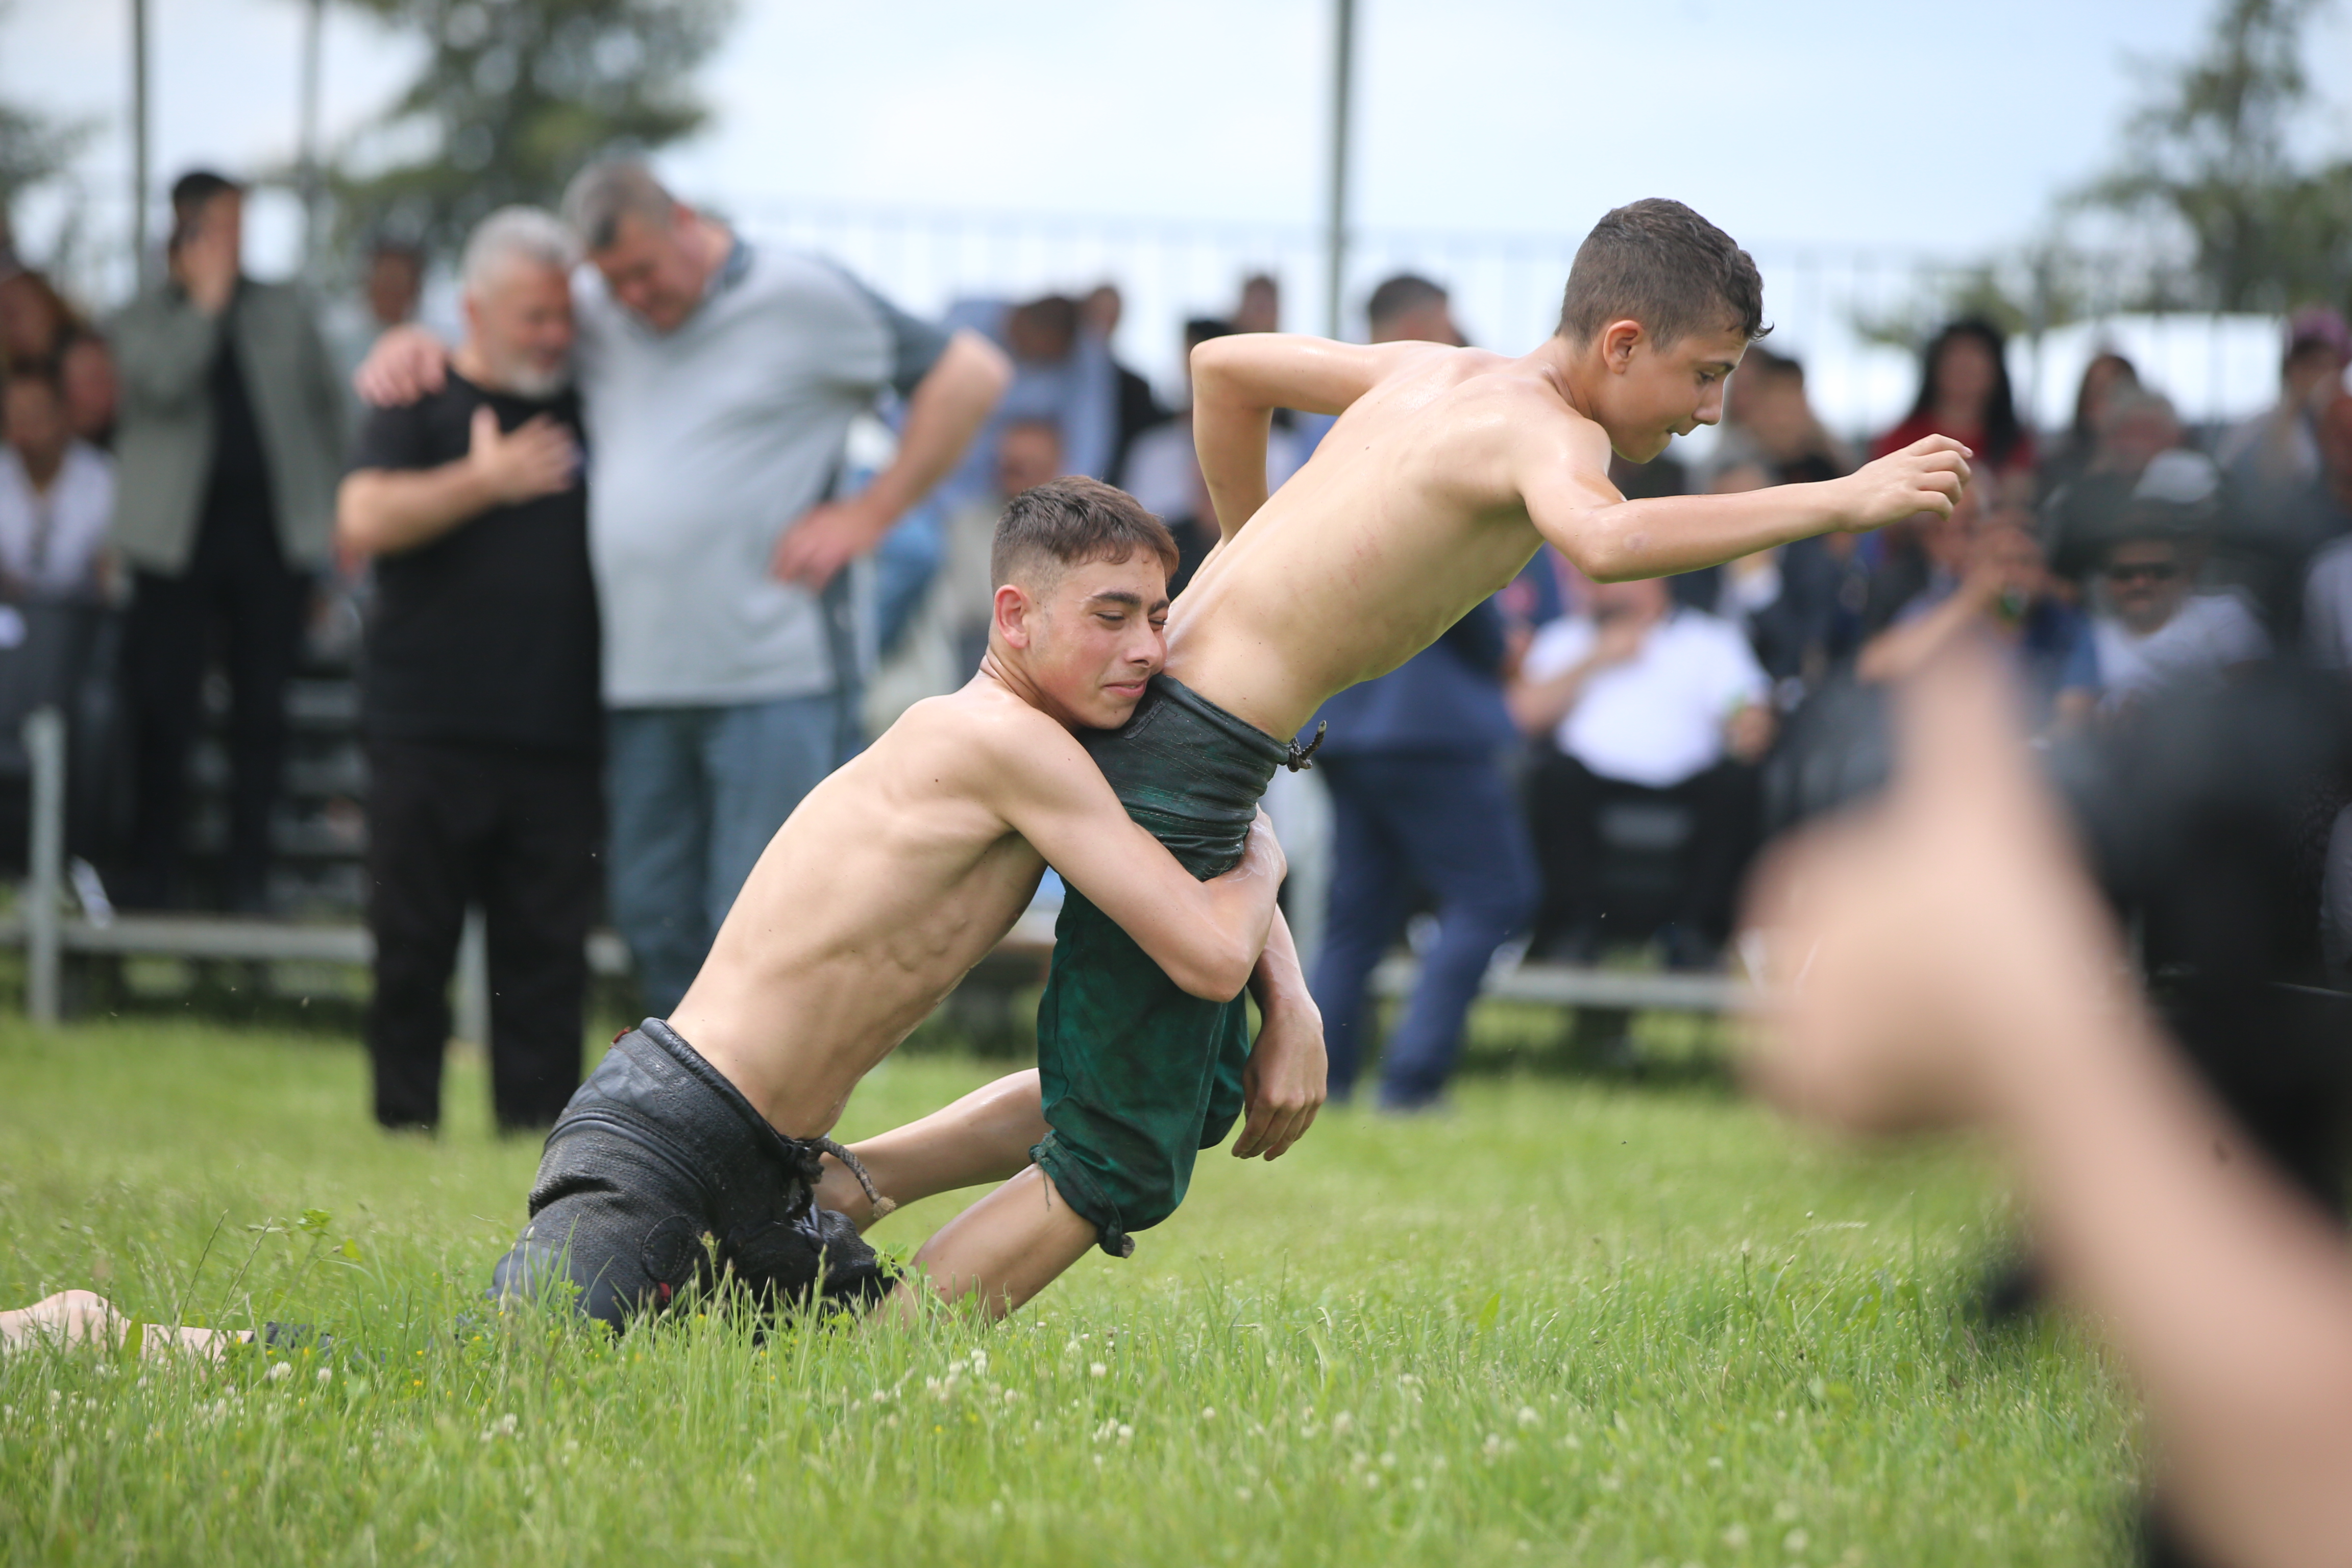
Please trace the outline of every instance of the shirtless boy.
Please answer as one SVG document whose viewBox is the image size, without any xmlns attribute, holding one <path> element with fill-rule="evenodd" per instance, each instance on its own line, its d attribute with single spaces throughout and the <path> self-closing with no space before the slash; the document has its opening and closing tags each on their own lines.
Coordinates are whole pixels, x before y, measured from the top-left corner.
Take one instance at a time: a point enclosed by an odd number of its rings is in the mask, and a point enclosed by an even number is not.
<svg viewBox="0 0 2352 1568">
<path fill-rule="evenodd" d="M 1234 1153 L 1276 1158 L 1306 1131 L 1323 1098 L 1322 1030 L 1274 903 L 1286 863 L 1264 816 L 1254 814 L 1237 865 L 1201 881 L 1130 817 L 1073 733 L 1124 721 L 1159 668 L 1175 542 L 1131 497 L 1087 479 L 1062 479 L 1024 492 L 1006 508 L 993 544 L 994 618 L 982 671 L 961 691 L 917 704 L 868 750 L 815 788 L 769 844 L 677 1009 L 621 1037 L 551 1130 L 532 1192 L 530 1226 L 493 1275 L 500 1297 L 532 1297 L 569 1283 L 586 1314 L 614 1324 L 713 1279 L 715 1262 L 761 1300 L 826 1297 L 870 1300 L 887 1286 L 848 1213 L 869 1221 L 898 1201 L 1011 1177 L 917 1253 L 916 1274 L 951 1300 L 975 1291 L 1000 1315 L 1026 1300 L 1095 1244 L 1097 1227 L 1057 1198 L 1028 1152 L 1045 1134 L 1036 1073 L 1014 1074 L 922 1121 L 846 1151 L 827 1137 L 856 1084 L 998 943 L 1032 900 L 1047 862 L 1138 944 L 1177 994 L 1221 1005 L 1253 987 L 1266 1022 L 1247 1061 L 1216 1090 L 1250 1113 Z M 0 1316 L 0 1347 L 34 1338 L 120 1340 L 133 1325 L 100 1297 L 77 1290 Z M 218 1355 L 235 1335 L 148 1327 L 146 1348 Z"/>
<path fill-rule="evenodd" d="M 1606 478 L 1611 451 L 1641 462 L 1720 413 L 1724 384 L 1763 326 L 1758 269 L 1731 239 L 1682 204 L 1651 199 L 1608 213 L 1578 251 L 1556 335 L 1523 358 L 1412 342 L 1368 346 L 1279 334 L 1240 334 L 1201 344 L 1192 354 L 1194 437 L 1222 534 L 1169 618 L 1167 662 L 1123 728 L 1078 737 L 1130 811 L 1198 875 L 1216 875 L 1240 861 L 1257 801 L 1275 768 L 1301 756 L 1291 737 L 1332 693 L 1396 668 L 1516 574 L 1545 542 L 1597 581 L 1685 572 L 1826 531 L 1865 531 L 1924 510 L 1948 514 L 1969 478 L 1966 447 L 1932 437 L 1839 480 L 1736 494 L 1626 501 Z M 1037 1031 L 1045 1136 L 1034 1152 L 1045 1177 L 1115 1255 L 1181 1202 L 1195 1151 L 1223 1106 L 1210 1086 L 1233 1076 L 1247 1046 L 1239 1005 L 1186 994 L 1080 889 L 1066 900 Z M 1314 457 L 1269 500 L 1264 475 L 1269 418 L 1278 406 L 1339 416 Z"/>
<path fill-rule="evenodd" d="M 1223 876 L 1199 881 L 1131 819 L 1073 733 L 1125 721 L 1159 668 L 1175 542 L 1132 498 L 1091 479 L 1066 478 L 1022 493 L 1005 510 L 994 542 L 995 616 L 981 672 L 961 690 L 916 705 L 865 752 L 816 787 L 770 842 L 680 1005 L 621 1037 L 554 1125 L 530 1196 L 531 1224 L 496 1271 L 500 1295 L 530 1294 L 568 1277 L 589 1314 L 613 1323 L 711 1276 L 710 1254 L 759 1298 L 803 1298 L 823 1270 L 826 1296 L 870 1299 L 885 1288 L 872 1254 L 841 1210 L 884 1213 L 873 1179 L 897 1201 L 1012 1176 L 916 1255 L 917 1270 L 950 1299 L 983 1283 L 990 1310 L 1017 1307 L 1087 1251 L 1097 1235 L 1027 1163 L 1042 1134 L 1035 1075 L 1020 1073 L 852 1154 L 826 1137 L 856 1086 L 1013 926 L 1048 863 L 1144 953 L 1175 994 L 1220 1005 L 1255 981 L 1268 1026 L 1230 1089 L 1252 1112 L 1236 1152 L 1278 1155 L 1304 1132 L 1323 1096 L 1322 1029 L 1274 908 L 1283 857 L 1262 816 L 1244 824 L 1247 848 Z"/>
</svg>

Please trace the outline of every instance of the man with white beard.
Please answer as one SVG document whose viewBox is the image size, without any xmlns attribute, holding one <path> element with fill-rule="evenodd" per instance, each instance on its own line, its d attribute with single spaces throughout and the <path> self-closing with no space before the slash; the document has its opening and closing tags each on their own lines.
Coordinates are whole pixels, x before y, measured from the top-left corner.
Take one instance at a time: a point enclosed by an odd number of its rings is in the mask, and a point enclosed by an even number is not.
<svg viewBox="0 0 2352 1568">
<path fill-rule="evenodd" d="M 373 409 L 338 500 L 337 541 L 348 554 L 373 558 L 376 590 L 368 628 L 361 712 L 369 763 L 368 915 L 377 951 L 368 1030 L 377 1120 L 389 1128 L 432 1129 L 439 1121 L 442 1057 L 450 1022 L 446 996 L 467 904 L 478 900 L 487 915 L 494 1112 L 502 1130 L 548 1127 L 579 1085 L 587 931 L 596 907 L 604 818 L 598 611 L 588 551 L 578 396 L 570 384 L 573 323 L 569 274 L 579 259 L 568 229 L 550 213 L 517 205 L 488 216 L 471 236 L 462 261 L 466 334 L 441 388 L 404 406 Z"/>
</svg>

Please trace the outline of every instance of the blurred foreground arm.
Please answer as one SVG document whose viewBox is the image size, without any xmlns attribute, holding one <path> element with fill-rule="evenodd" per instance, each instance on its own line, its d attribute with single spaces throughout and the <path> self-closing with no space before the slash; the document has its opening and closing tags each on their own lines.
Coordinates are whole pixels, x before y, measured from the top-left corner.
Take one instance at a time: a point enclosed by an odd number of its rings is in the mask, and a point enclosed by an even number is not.
<svg viewBox="0 0 2352 1568">
<path fill-rule="evenodd" d="M 2352 1268 L 2338 1238 L 2247 1150 L 2240 1135 L 2179 1068 L 2127 980 L 2121 942 L 2024 751 L 2024 738 L 1990 653 L 1966 646 L 1928 666 L 1903 693 L 1897 782 L 1885 802 L 1856 819 L 1814 832 L 1773 858 L 1751 898 L 1749 943 L 1776 994 L 1752 1074 L 1764 1091 L 1790 1111 L 1857 1132 L 1981 1122 L 2012 1150 L 2058 1281 L 2115 1349 L 2150 1405 L 2166 1510 L 2217 1562 L 2263 1568 L 2341 1562 L 2352 1535 Z"/>
</svg>

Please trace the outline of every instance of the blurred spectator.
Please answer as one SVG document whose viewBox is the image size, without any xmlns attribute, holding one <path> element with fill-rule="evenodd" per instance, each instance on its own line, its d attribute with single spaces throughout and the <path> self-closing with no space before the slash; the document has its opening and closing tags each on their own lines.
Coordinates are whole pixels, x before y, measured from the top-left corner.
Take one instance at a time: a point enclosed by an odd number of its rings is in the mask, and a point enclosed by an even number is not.
<svg viewBox="0 0 2352 1568">
<path fill-rule="evenodd" d="M 950 516 L 942 600 L 954 649 L 959 682 L 976 671 L 985 647 L 993 604 L 991 556 L 997 522 L 1005 504 L 1014 496 L 1064 473 L 1059 428 L 1047 419 L 1027 417 L 1007 424 L 999 439 L 996 480 L 989 493 L 965 504 Z"/>
<path fill-rule="evenodd" d="M 102 337 L 84 329 L 69 337 L 58 359 L 68 422 L 76 438 L 100 449 L 112 450 L 120 398 L 120 386 L 112 352 Z"/>
<path fill-rule="evenodd" d="M 1825 678 L 1832 663 L 1850 650 L 1843 644 L 1839 600 L 1853 535 L 1836 534 L 1798 541 L 1726 563 L 1718 573 L 1719 587 L 1713 611 L 1743 630 L 1762 667 L 1774 684 L 1774 706 L 1786 712 Z M 1776 480 L 1772 471 L 1756 461 L 1717 471 L 1712 493 L 1737 493 L 1766 488 Z"/>
<path fill-rule="evenodd" d="M 1981 480 L 1994 480 L 2004 500 L 2024 498 L 2023 480 L 2030 476 L 2036 458 L 2033 438 L 2017 414 L 2005 360 L 2005 340 L 1998 329 L 1981 318 L 1967 317 L 1948 324 L 1923 353 L 1920 387 L 1909 414 L 1874 446 L 1873 458 L 1898 450 L 1928 435 L 1941 434 L 1961 441 L 1973 450 Z"/>
<path fill-rule="evenodd" d="M 0 597 L 17 602 L 35 600 L 94 600 L 100 596 L 104 544 L 114 508 L 115 483 L 112 459 L 74 436 L 68 423 L 64 390 L 54 366 L 37 360 L 9 364 L 0 412 L 6 445 L 0 451 Z"/>
<path fill-rule="evenodd" d="M 1195 318 L 1185 322 L 1183 338 L 1187 386 L 1187 407 L 1168 423 L 1146 433 L 1137 443 L 1129 459 L 1127 489 L 1169 526 L 1180 547 L 1180 565 L 1169 583 L 1171 596 L 1181 592 L 1221 534 L 1199 466 L 1192 438 L 1189 390 L 1190 353 L 1200 343 L 1233 332 L 1231 323 L 1213 318 Z M 1306 460 L 1298 437 L 1278 426 L 1270 429 L 1267 450 L 1268 491 L 1279 487 Z"/>
<path fill-rule="evenodd" d="M 381 237 L 371 244 L 358 296 L 336 300 L 325 312 L 324 333 L 337 362 L 339 375 L 347 381 L 366 357 L 367 352 L 385 331 L 415 320 L 423 294 L 425 258 L 421 248 L 411 242 Z M 366 409 L 354 406 L 355 421 L 364 423 Z"/>
<path fill-rule="evenodd" d="M 1124 489 L 1126 468 L 1133 444 L 1145 430 L 1167 422 L 1172 416 L 1160 403 L 1148 379 L 1117 359 L 1114 353 L 1109 360 L 1115 384 L 1115 437 L 1107 481 Z M 1113 343 L 1123 315 L 1123 299 L 1117 286 L 1107 282 L 1091 290 L 1080 305 L 1082 330 L 1108 347 Z"/>
<path fill-rule="evenodd" d="M 950 333 L 903 313 L 829 262 L 747 242 L 725 224 L 675 199 L 642 163 L 616 159 L 585 168 L 565 194 L 565 217 L 590 260 L 573 280 L 577 365 L 592 452 L 588 537 L 601 599 L 612 824 L 609 867 L 613 914 L 635 959 L 646 1011 L 665 1016 L 685 993 L 751 868 L 797 802 L 856 743 L 856 658 L 842 568 L 875 546 L 959 462 L 1009 379 L 1003 358 L 975 333 Z M 376 402 L 411 401 L 442 384 L 446 353 L 431 333 L 408 326 L 385 333 L 361 373 L 362 390 Z M 907 399 L 893 456 L 854 497 L 837 496 L 849 431 L 887 388 Z"/>
<path fill-rule="evenodd" d="M 2061 449 L 2042 458 L 2037 477 L 2039 494 L 2045 499 L 2089 470 L 2097 449 L 2098 435 L 2110 402 L 2118 394 L 2139 387 L 2140 383 L 2135 364 L 2122 353 L 2107 348 L 2095 353 L 2081 376 L 2071 422 Z"/>
<path fill-rule="evenodd" d="M 2317 552 L 2310 565 L 2305 586 L 2304 635 L 2315 662 L 2330 668 L 2352 671 L 2352 392 L 2330 403 L 2318 423 L 2324 463 L 2325 497 L 2339 522 L 2335 542 Z"/>
<path fill-rule="evenodd" d="M 2215 484 L 2209 462 L 2200 454 L 2171 453 L 2150 467 L 2134 510 L 2102 551 L 2086 635 L 2080 637 L 2062 681 L 2057 708 L 2060 719 L 2077 723 L 2099 708 L 2116 708 L 2167 683 L 2199 674 L 2213 674 L 2265 657 L 2269 644 L 2258 621 L 2235 594 L 2191 592 L 2203 552 L 2181 515 L 2191 503 L 2164 499 L 2167 485 L 2176 494 L 2200 485 L 2208 496 Z M 2176 479 L 2168 470 L 2204 470 Z"/>
<path fill-rule="evenodd" d="M 1244 278 L 1241 286 L 1238 301 L 1231 318 L 1232 326 L 1236 332 L 1273 332 L 1281 331 L 1281 301 L 1279 282 L 1270 274 L 1257 273 Z"/>
<path fill-rule="evenodd" d="M 2039 542 L 2021 523 L 2021 511 L 1992 510 L 1992 500 L 1972 484 L 1948 519 L 1930 515 L 1921 537 L 1928 571 L 1927 582 L 1860 651 L 1855 671 L 1866 682 L 1905 679 L 1971 631 L 1987 634 L 2009 651 L 2023 691 L 2032 701 L 2036 724 L 2047 720 L 2082 632 L 2081 616 L 2060 596 Z"/>
<path fill-rule="evenodd" d="M 1324 1018 L 1331 1097 L 1349 1098 L 1370 1043 L 1370 976 L 1423 894 L 1436 902 L 1436 937 L 1423 954 L 1421 975 L 1385 1051 L 1380 1102 L 1383 1110 L 1415 1110 L 1436 1102 L 1454 1065 L 1465 1016 L 1496 949 L 1528 923 L 1538 896 L 1531 848 L 1502 767 L 1502 753 L 1516 738 L 1502 687 L 1510 652 L 1502 608 L 1491 599 L 1474 609 L 1433 644 L 1392 672 L 1344 691 L 1325 704 L 1310 730 L 1328 724 L 1316 761 L 1332 804 L 1332 869 L 1327 919 L 1311 988 Z M 1372 296 L 1370 341 L 1458 342 L 1444 291 L 1420 279 L 1385 282 Z"/>
<path fill-rule="evenodd" d="M 841 760 L 849 726 L 846 658 L 821 594 L 955 466 L 1007 385 L 1007 366 L 986 342 L 909 317 L 826 262 L 748 243 L 723 224 L 675 200 L 642 164 L 614 161 L 584 170 L 565 195 L 565 213 L 595 267 L 578 293 L 583 393 L 596 440 L 590 536 L 606 615 L 605 695 L 610 715 L 613 910 L 636 958 L 648 1012 L 665 1016 L 684 994 L 751 866 L 797 802 Z M 888 388 L 908 402 L 893 460 L 854 499 L 827 500 L 850 423 Z M 1074 308 L 1024 317 L 1020 352 L 1043 353 L 1042 335 L 1076 330 Z"/>
<path fill-rule="evenodd" d="M 1002 345 L 1013 361 L 1013 378 L 990 421 L 942 489 L 950 509 L 991 493 L 994 488 L 996 445 L 1003 429 L 1016 420 L 1040 419 L 1051 422 L 1061 431 L 1065 472 L 1104 478 L 1119 455 L 1121 384 L 1101 322 L 1116 323 L 1116 313 L 1098 301 L 1090 313 L 1076 299 L 1051 294 L 1016 304 L 967 300 L 950 309 L 948 325 L 971 329 Z"/>
<path fill-rule="evenodd" d="M 1665 941 L 1669 961 L 1681 967 L 1711 964 L 1729 931 L 1734 896 L 1755 846 L 1759 804 L 1756 764 L 1769 746 L 1774 729 L 1766 675 L 1737 628 L 1716 616 L 1675 605 L 1663 581 L 1592 584 L 1588 613 L 1554 622 L 1538 632 L 1507 695 L 1512 716 L 1525 733 L 1550 738 L 1528 781 L 1528 809 L 1544 885 L 1538 929 L 1546 952 L 1574 960 L 1590 959 L 1601 945 L 1604 910 L 1599 884 L 1604 811 L 1622 804 L 1669 808 L 1686 818 Z"/>
<path fill-rule="evenodd" d="M 510 206 L 487 217 L 469 239 L 461 273 L 467 331 L 441 389 L 412 404 L 373 411 L 339 500 L 339 541 L 376 565 L 361 709 L 369 762 L 368 921 L 377 947 L 367 1029 L 378 1121 L 391 1128 L 437 1126 L 450 979 L 468 902 L 484 908 L 488 963 L 492 1095 L 497 1123 L 506 1131 L 550 1126 L 579 1083 L 587 933 L 597 908 L 603 818 L 597 606 L 588 550 L 578 395 L 571 387 L 572 239 L 552 214 Z"/>
<path fill-rule="evenodd" d="M 605 615 L 604 688 L 610 720 L 613 911 L 637 960 L 647 1011 L 667 1015 L 689 984 L 751 865 L 802 796 L 839 762 L 850 727 L 847 651 L 827 594 L 842 566 L 866 551 L 958 461 L 1005 385 L 1006 365 L 984 342 L 908 317 L 827 262 L 749 243 L 721 223 L 675 200 L 641 163 L 613 161 L 584 170 L 566 195 L 566 215 L 593 265 L 576 288 L 583 396 L 595 439 L 589 535 Z M 828 500 L 849 426 L 887 387 L 908 400 L 904 427 L 891 463 L 854 499 Z"/>
<path fill-rule="evenodd" d="M 2319 414 L 2345 391 L 2345 372 L 2352 361 L 2352 331 L 2337 312 L 2322 305 L 2297 311 L 2288 321 L 2282 362 L 2280 398 L 2271 409 L 2231 429 L 2217 446 L 2216 458 L 2231 481 L 2244 494 L 2255 498 L 2300 489 L 2318 478 L 2322 466 L 2316 426 Z"/>
<path fill-rule="evenodd" d="M 2065 465 L 2071 475 L 2043 488 L 2040 531 L 2053 569 L 2065 577 L 2077 578 L 2095 569 L 2105 545 L 2133 505 L 2133 494 L 2143 474 L 2160 456 L 2179 449 L 2186 433 L 2169 399 L 2134 380 L 2116 379 L 2100 401 L 2093 416 L 2092 445 L 2081 462 Z"/>
<path fill-rule="evenodd" d="M 242 187 L 202 171 L 174 184 L 168 278 L 124 309 L 111 331 L 124 384 L 118 442 L 120 491 L 113 542 L 134 576 L 122 655 L 136 756 L 136 799 L 125 902 L 160 906 L 173 898 L 184 825 L 188 751 L 204 721 L 202 688 L 212 637 L 219 632 L 233 694 L 228 730 L 232 769 L 226 895 L 230 909 L 255 913 L 265 907 L 272 808 L 279 792 L 286 741 L 285 689 L 296 660 L 309 577 L 328 557 L 344 424 L 341 389 L 309 309 L 293 289 L 241 277 Z"/>
<path fill-rule="evenodd" d="M 1843 476 L 1853 467 L 1849 452 L 1829 432 L 1810 404 L 1802 362 L 1759 344 L 1750 346 L 1730 384 L 1738 389 L 1736 423 L 1732 407 L 1726 407 L 1724 451 L 1713 466 L 1719 471 L 1727 464 L 1754 460 L 1767 467 L 1773 482 L 1817 482 Z"/>
<path fill-rule="evenodd" d="M 55 361 L 76 323 L 72 310 L 42 274 L 29 269 L 8 270 L 0 268 L 0 362 Z"/>
</svg>

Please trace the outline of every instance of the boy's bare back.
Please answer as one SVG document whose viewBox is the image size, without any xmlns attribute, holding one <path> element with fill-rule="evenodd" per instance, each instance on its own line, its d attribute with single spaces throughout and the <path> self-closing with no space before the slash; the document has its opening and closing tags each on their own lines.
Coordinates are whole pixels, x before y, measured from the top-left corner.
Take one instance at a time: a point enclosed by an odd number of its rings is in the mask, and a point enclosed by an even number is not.
<svg viewBox="0 0 2352 1568">
<path fill-rule="evenodd" d="M 1194 355 L 1196 441 L 1225 535 L 1170 612 L 1168 673 L 1270 734 L 1293 735 L 1334 692 L 1399 666 L 1514 576 L 1547 541 L 1590 575 L 1609 580 L 1689 570 L 1829 529 L 1872 527 L 1920 510 L 1948 509 L 1967 471 L 1960 447 L 1937 437 L 1839 481 L 1729 496 L 1628 502 L 1607 478 L 1613 435 L 1581 410 L 1580 350 L 1557 337 L 1524 358 L 1418 342 L 1368 346 L 1252 333 L 1204 342 Z M 1668 393 L 1651 395 L 1643 460 L 1719 413 L 1722 384 L 1747 345 L 1734 331 L 1684 343 L 1668 370 L 1647 369 Z M 1263 421 L 1275 405 L 1338 415 L 1313 458 L 1269 500 L 1262 486 Z"/>
</svg>

